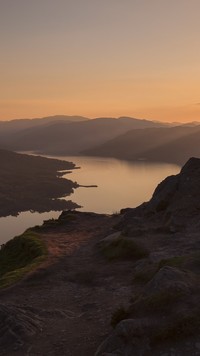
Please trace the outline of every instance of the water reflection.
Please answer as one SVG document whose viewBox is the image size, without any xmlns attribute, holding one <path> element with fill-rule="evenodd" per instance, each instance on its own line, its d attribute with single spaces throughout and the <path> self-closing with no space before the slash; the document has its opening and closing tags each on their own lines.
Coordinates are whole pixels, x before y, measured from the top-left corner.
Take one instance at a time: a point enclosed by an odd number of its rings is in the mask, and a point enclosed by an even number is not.
<svg viewBox="0 0 200 356">
<path fill-rule="evenodd" d="M 163 163 L 149 163 L 145 161 L 137 162 L 130 162 L 107 158 L 81 157 L 62 157 L 57 157 L 63 160 L 71 161 L 82 168 L 72 171 L 72 174 L 66 174 L 66 178 L 76 181 L 82 185 L 98 185 L 98 188 L 87 188 L 81 187 L 75 190 L 74 194 L 70 196 L 70 199 L 82 206 L 82 211 L 92 211 L 100 213 L 111 213 L 116 212 L 125 207 L 134 207 L 145 201 L 149 200 L 157 184 L 167 176 L 180 172 L 180 167 L 176 165 Z M 4 243 L 12 237 L 21 233 L 29 227 L 42 224 L 43 220 L 58 217 L 59 212 L 37 213 L 25 212 L 16 217 L 12 217 L 0 218 L 0 229 L 1 233 L 0 240 L 0 244 Z"/>
<path fill-rule="evenodd" d="M 9 240 L 9 239 L 22 233 L 28 228 L 36 225 L 40 225 L 42 224 L 44 220 L 46 220 L 50 218 L 56 218 L 59 216 L 60 212 L 37 213 L 32 213 L 28 211 L 26 212 L 20 213 L 17 217 L 13 216 L 11 216 L 0 218 L 0 229 L 1 233 L 0 238 L 0 245 L 4 243 Z"/>
<path fill-rule="evenodd" d="M 71 179 L 76 181 L 80 184 L 87 185 L 97 184 L 98 188 L 78 188 L 73 195 L 72 200 L 83 206 L 82 211 L 93 211 L 101 213 L 112 213 L 126 207 L 134 207 L 150 199 L 154 190 L 158 183 L 168 176 L 179 173 L 180 167 L 174 164 L 158 163 L 149 163 L 145 161 L 135 162 L 123 161 L 109 158 L 87 157 L 59 157 L 62 159 L 67 159 L 74 162 L 76 165 L 81 167 L 81 169 L 73 171 L 71 175 Z"/>
</svg>

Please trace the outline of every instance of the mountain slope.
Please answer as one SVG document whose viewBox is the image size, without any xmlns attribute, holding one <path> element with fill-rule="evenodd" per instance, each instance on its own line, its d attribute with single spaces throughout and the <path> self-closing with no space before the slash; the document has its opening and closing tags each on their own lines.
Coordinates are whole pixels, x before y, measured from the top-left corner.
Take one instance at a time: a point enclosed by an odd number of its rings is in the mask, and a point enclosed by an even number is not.
<svg viewBox="0 0 200 356">
<path fill-rule="evenodd" d="M 24 129 L 42 125 L 49 124 L 53 122 L 63 122 L 61 121 L 68 122 L 84 121 L 89 119 L 84 117 L 78 116 L 57 115 L 53 115 L 55 116 L 50 116 L 46 117 L 29 119 L 16 119 L 8 121 L 0 121 L 0 133 L 3 132 L 19 131 Z"/>
<path fill-rule="evenodd" d="M 104 144 L 85 151 L 82 153 L 89 155 L 111 157 L 122 159 L 135 160 L 146 159 L 152 161 L 161 161 L 177 163 L 181 164 L 191 156 L 200 156 L 200 125 L 191 127 L 185 126 L 180 126 L 168 128 L 157 128 L 138 130 L 132 130 L 114 139 L 109 141 Z"/>
<path fill-rule="evenodd" d="M 155 127 L 164 126 L 164 124 L 157 123 L 150 121 L 123 117 L 118 119 L 112 118 L 98 118 L 91 120 L 76 122 L 53 122 L 50 124 L 19 131 L 19 132 L 9 137 L 4 134 L 4 138 L 1 138 L 0 143 L 2 147 L 8 148 L 14 150 L 29 150 L 52 154 L 78 154 L 83 150 L 88 149 L 94 145 L 101 144 L 111 139 L 132 129 L 138 128 Z"/>
</svg>

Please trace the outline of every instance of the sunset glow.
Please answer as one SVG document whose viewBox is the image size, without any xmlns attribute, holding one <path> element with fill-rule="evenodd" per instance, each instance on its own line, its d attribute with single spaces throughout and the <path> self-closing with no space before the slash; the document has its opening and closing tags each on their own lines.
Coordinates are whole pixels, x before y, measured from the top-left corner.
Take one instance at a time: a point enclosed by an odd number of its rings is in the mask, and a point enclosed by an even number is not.
<svg viewBox="0 0 200 356">
<path fill-rule="evenodd" d="M 28 117 L 39 117 L 56 114 L 79 115 L 90 117 L 107 116 L 128 116 L 165 121 L 200 121 L 200 51 L 199 42 L 200 24 L 199 20 L 200 0 L 100 0 L 34 0 L 0 0 L 0 38 L 1 42 L 0 89 L 0 120 Z"/>
</svg>

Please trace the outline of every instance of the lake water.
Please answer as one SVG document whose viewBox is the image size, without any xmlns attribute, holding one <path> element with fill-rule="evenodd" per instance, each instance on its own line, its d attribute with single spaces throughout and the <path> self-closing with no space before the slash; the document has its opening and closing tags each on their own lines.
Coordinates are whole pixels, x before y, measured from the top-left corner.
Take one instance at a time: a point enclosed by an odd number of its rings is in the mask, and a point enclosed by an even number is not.
<svg viewBox="0 0 200 356">
<path fill-rule="evenodd" d="M 159 163 L 149 163 L 145 161 L 133 162 L 123 161 L 109 158 L 89 157 L 65 157 L 52 157 L 74 162 L 80 169 L 75 170 L 70 174 L 66 174 L 66 178 L 76 181 L 81 185 L 97 185 L 98 187 L 87 188 L 81 187 L 75 190 L 74 194 L 66 198 L 72 200 L 82 206 L 81 211 L 91 211 L 99 213 L 114 213 L 123 208 L 130 207 L 135 207 L 151 198 L 153 192 L 158 183 L 168 176 L 173 174 L 177 174 L 180 170 L 179 166 L 173 164 Z M 0 218 L 0 229 L 1 233 L 0 240 L 0 244 L 4 243 L 16 235 L 20 234 L 29 227 L 42 224 L 43 220 L 59 217 L 60 212 L 52 212 L 40 214 L 38 213 L 25 212 L 16 217 L 12 217 Z"/>
</svg>

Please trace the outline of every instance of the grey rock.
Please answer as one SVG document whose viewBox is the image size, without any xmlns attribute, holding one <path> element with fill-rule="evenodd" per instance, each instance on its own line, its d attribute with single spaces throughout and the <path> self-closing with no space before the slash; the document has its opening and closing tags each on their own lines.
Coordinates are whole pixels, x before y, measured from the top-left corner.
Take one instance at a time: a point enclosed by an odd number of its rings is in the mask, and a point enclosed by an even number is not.
<svg viewBox="0 0 200 356">
<path fill-rule="evenodd" d="M 147 330 L 151 327 L 148 319 L 129 319 L 121 321 L 116 328 L 113 332 L 112 335 L 107 338 L 99 347 L 94 356 L 102 356 L 106 354 L 106 353 L 110 353 L 115 355 L 132 356 L 143 356 L 146 352 L 150 350 L 149 342 L 149 338 L 146 336 Z"/>
<path fill-rule="evenodd" d="M 34 312 L 32 308 L 16 306 L 14 305 L 10 305 L 0 304 L 0 347 L 10 347 L 13 349 L 17 349 L 24 344 L 25 340 L 32 336 L 41 329 L 42 323 L 42 319 Z"/>
<path fill-rule="evenodd" d="M 144 293 L 146 295 L 151 295 L 157 292 L 163 291 L 167 289 L 170 289 L 174 291 L 181 291 L 186 293 L 190 292 L 191 288 L 191 285 L 189 277 L 187 273 L 179 270 L 176 268 L 168 266 L 163 266 L 147 284 Z"/>
<path fill-rule="evenodd" d="M 116 240 L 120 237 L 121 233 L 121 231 L 117 231 L 119 232 L 116 232 L 107 236 L 101 240 L 100 240 L 99 244 L 104 245 L 108 243 L 110 243 Z"/>
</svg>

